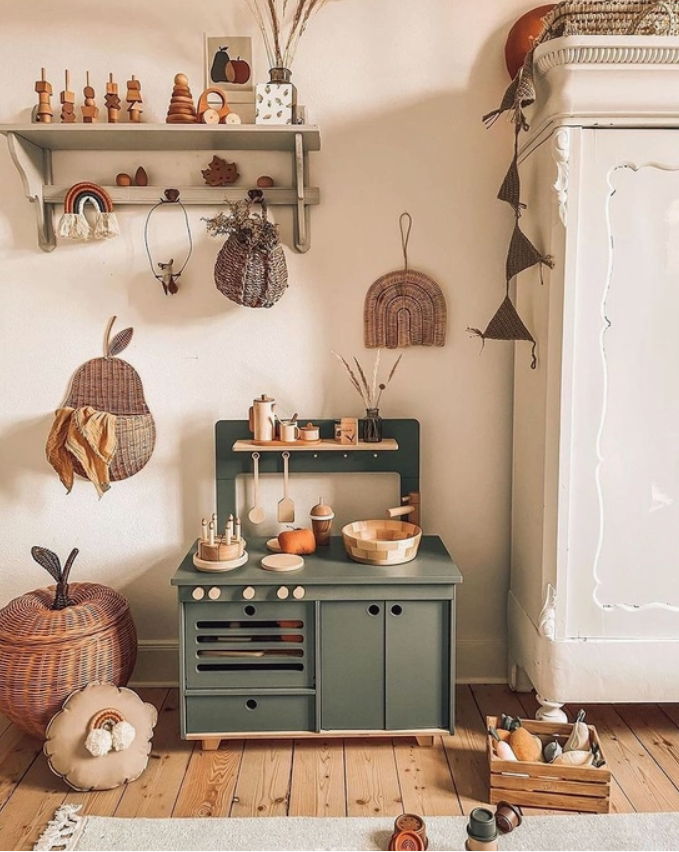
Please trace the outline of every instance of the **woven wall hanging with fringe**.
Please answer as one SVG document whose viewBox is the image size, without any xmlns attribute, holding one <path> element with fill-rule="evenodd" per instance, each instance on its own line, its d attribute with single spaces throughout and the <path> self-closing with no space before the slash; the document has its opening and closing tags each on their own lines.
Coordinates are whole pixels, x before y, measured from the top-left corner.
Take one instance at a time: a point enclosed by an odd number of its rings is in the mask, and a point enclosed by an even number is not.
<svg viewBox="0 0 679 852">
<path fill-rule="evenodd" d="M 112 199 L 102 187 L 90 182 L 80 182 L 73 185 L 66 194 L 64 201 L 64 212 L 60 219 L 58 227 L 58 235 L 64 238 L 81 241 L 88 241 L 92 239 L 109 239 L 119 234 L 119 228 L 116 215 L 113 211 Z M 89 203 L 95 210 L 94 224 L 92 226 L 85 215 L 85 208 Z"/>
<path fill-rule="evenodd" d="M 117 356 L 128 346 L 133 334 L 133 328 L 125 329 L 110 339 L 115 316 L 110 321 L 106 332 L 105 357 L 89 360 L 77 370 L 72 381 L 69 395 L 63 407 L 57 410 L 46 448 L 47 459 L 55 469 L 68 492 L 72 489 L 75 474 L 90 479 L 100 497 L 109 488 L 111 482 L 123 480 L 139 472 L 150 459 L 155 445 L 156 431 L 153 417 L 146 403 L 140 377 L 132 366 Z"/>
<path fill-rule="evenodd" d="M 425 274 L 409 267 L 407 250 L 412 224 L 412 217 L 405 211 L 399 218 L 404 262 L 403 269 L 383 275 L 371 285 L 366 295 L 364 305 L 364 340 L 366 348 L 402 348 L 415 345 L 430 346 L 441 346 L 445 344 L 447 313 L 445 298 L 438 284 Z"/>
</svg>

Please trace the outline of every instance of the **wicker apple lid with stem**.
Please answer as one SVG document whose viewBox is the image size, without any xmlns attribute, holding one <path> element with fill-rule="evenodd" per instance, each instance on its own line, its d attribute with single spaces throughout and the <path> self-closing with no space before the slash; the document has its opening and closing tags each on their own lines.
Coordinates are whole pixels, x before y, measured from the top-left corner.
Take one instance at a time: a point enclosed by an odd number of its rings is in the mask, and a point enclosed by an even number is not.
<svg viewBox="0 0 679 852">
<path fill-rule="evenodd" d="M 137 635 L 127 600 L 114 589 L 95 583 L 69 583 L 70 572 L 79 549 L 74 548 L 63 566 L 56 554 L 44 547 L 32 547 L 32 557 L 56 580 L 56 586 L 36 589 L 10 601 L 0 612 L 0 710 L 21 729 L 34 735 L 43 736 L 47 723 L 72 691 L 92 681 L 107 682 L 125 685 L 130 677 L 136 661 Z"/>
</svg>

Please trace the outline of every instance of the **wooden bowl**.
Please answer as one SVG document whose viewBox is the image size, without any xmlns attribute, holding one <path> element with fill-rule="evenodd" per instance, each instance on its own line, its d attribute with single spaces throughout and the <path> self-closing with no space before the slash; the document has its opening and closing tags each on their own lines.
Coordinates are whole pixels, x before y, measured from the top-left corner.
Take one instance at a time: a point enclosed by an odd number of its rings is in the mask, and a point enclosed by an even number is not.
<svg viewBox="0 0 679 852">
<path fill-rule="evenodd" d="M 342 528 L 343 542 L 348 555 L 353 560 L 361 563 L 375 565 L 392 565 L 405 563 L 416 557 L 422 534 L 421 528 L 415 524 L 394 519 L 356 521 Z"/>
</svg>

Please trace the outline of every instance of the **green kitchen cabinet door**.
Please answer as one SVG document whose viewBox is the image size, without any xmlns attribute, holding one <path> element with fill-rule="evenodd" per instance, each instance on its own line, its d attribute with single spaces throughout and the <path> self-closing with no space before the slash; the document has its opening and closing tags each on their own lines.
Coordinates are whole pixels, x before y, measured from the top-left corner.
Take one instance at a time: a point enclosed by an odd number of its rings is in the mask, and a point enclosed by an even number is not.
<svg viewBox="0 0 679 852">
<path fill-rule="evenodd" d="M 448 728 L 449 717 L 448 706 L 450 672 L 449 657 L 449 601 L 415 601 L 402 600 L 385 602 L 386 668 L 386 730 L 409 730 L 427 728 Z"/>
<path fill-rule="evenodd" d="M 380 730 L 384 728 L 385 685 L 384 680 L 384 601 L 326 601 L 321 604 L 321 727 L 325 730 Z"/>
</svg>

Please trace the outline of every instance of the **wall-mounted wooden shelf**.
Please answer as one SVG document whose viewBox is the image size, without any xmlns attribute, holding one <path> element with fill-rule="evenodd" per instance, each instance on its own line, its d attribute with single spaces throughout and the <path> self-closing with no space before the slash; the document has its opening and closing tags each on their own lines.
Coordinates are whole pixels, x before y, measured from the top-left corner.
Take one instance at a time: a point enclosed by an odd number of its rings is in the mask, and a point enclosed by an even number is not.
<svg viewBox="0 0 679 852">
<path fill-rule="evenodd" d="M 396 439 L 386 438 L 379 442 L 366 442 L 360 441 L 356 444 L 343 444 L 334 440 L 322 440 L 318 442 L 302 441 L 291 443 L 286 443 L 275 441 L 269 443 L 257 442 L 250 440 L 238 440 L 234 443 L 232 448 L 234 452 L 279 452 L 286 451 L 297 452 L 301 451 L 310 452 L 342 452 L 369 451 L 373 452 L 396 451 L 400 448 Z"/>
<path fill-rule="evenodd" d="M 207 125 L 173 126 L 165 124 L 69 125 L 51 124 L 0 125 L 0 134 L 7 136 L 10 154 L 23 182 L 25 194 L 35 207 L 40 249 L 51 252 L 56 246 L 52 217 L 53 207 L 62 203 L 67 187 L 53 184 L 52 151 L 179 151 L 202 150 L 225 151 L 269 151 L 288 152 L 293 158 L 293 187 L 273 187 L 264 191 L 267 202 L 273 205 L 285 205 L 295 207 L 295 246 L 300 253 L 309 249 L 309 227 L 308 206 L 320 203 L 320 193 L 318 188 L 308 186 L 308 152 L 320 150 L 320 133 L 318 127 L 303 125 L 277 126 L 247 125 Z M 244 196 L 243 187 L 216 188 L 193 186 L 180 188 L 182 203 L 201 205 L 221 204 Z M 115 205 L 140 204 L 155 204 L 162 196 L 164 187 L 148 186 L 144 187 L 106 187 Z"/>
</svg>

